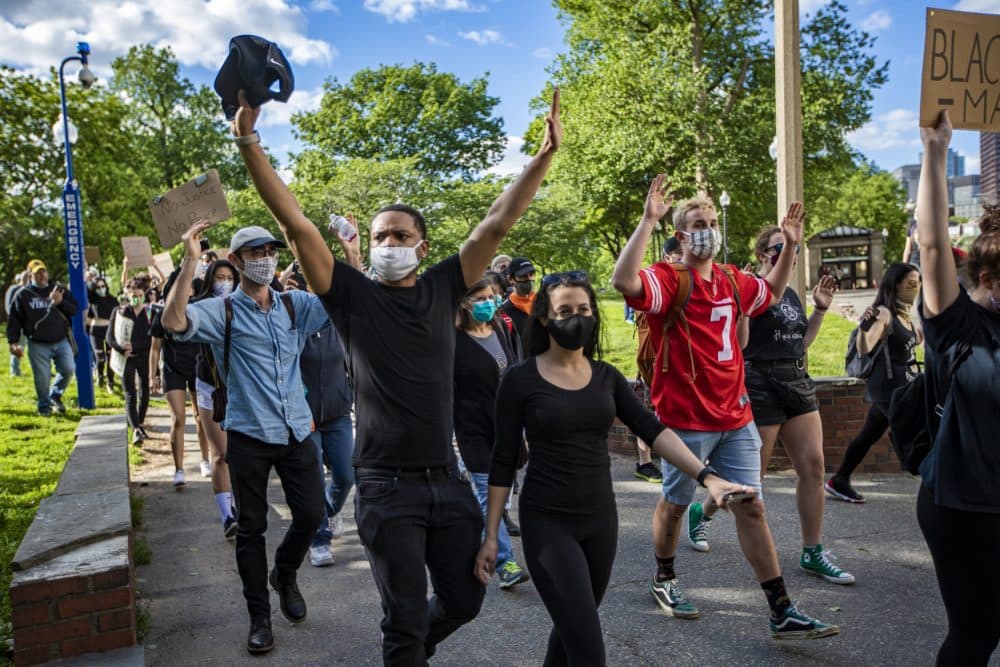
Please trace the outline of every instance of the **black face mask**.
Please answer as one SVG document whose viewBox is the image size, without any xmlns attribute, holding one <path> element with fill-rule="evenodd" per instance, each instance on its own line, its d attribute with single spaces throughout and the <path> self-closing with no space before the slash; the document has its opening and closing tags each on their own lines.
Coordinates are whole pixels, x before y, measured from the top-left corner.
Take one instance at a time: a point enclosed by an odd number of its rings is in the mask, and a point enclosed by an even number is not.
<svg viewBox="0 0 1000 667">
<path fill-rule="evenodd" d="M 568 318 L 550 320 L 546 326 L 546 330 L 560 347 L 573 351 L 581 348 L 590 343 L 597 322 L 594 316 L 575 315 Z"/>
<path fill-rule="evenodd" d="M 533 291 L 533 281 L 529 280 L 527 281 L 519 281 L 515 282 L 515 291 L 519 296 L 526 297 L 530 295 Z"/>
</svg>

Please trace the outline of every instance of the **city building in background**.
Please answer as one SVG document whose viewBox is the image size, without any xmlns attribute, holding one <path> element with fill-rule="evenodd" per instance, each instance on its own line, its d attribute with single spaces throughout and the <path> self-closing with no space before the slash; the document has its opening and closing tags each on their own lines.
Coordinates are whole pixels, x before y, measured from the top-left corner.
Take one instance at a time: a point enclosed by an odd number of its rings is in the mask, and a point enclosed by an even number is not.
<svg viewBox="0 0 1000 667">
<path fill-rule="evenodd" d="M 981 199 L 983 203 L 995 204 L 1000 202 L 1000 133 L 985 133 L 980 133 L 981 181 Z"/>
</svg>

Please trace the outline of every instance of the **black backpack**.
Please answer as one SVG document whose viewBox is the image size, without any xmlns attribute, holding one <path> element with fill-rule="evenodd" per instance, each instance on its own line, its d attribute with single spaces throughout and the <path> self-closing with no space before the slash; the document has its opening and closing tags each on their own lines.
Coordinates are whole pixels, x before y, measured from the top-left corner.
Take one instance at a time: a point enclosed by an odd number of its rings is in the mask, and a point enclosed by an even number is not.
<svg viewBox="0 0 1000 667">
<path fill-rule="evenodd" d="M 894 390 L 891 397 L 889 412 L 890 440 L 904 470 L 914 475 L 919 474 L 919 466 L 933 447 L 943 414 L 943 408 L 954 372 L 972 348 L 967 341 L 960 342 L 941 382 L 945 395 L 940 401 L 936 400 L 936 393 L 933 381 L 929 380 L 926 373 L 921 373 L 911 382 Z"/>
<path fill-rule="evenodd" d="M 860 330 L 860 325 L 850 332 L 845 360 L 845 371 L 848 376 L 867 380 L 872 374 L 874 370 L 876 357 L 881 353 L 884 357 L 885 364 L 889 381 L 893 379 L 892 366 L 889 358 L 886 340 L 892 332 L 892 321 L 890 320 L 885 332 L 874 348 L 867 354 L 861 354 L 857 347 L 857 340 Z"/>
</svg>

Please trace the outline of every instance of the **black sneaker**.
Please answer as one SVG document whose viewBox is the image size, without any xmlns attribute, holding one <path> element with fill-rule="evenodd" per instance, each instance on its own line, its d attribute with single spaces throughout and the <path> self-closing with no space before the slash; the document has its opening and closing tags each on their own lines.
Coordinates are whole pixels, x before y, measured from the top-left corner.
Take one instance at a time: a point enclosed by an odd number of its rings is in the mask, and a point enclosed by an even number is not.
<svg viewBox="0 0 1000 667">
<path fill-rule="evenodd" d="M 235 537 L 237 532 L 238 526 L 237 522 L 234 517 L 230 516 L 225 519 L 224 524 L 224 536 L 226 540 L 233 540 Z"/>
<path fill-rule="evenodd" d="M 280 584 L 278 580 L 276 569 L 272 569 L 269 578 L 270 584 L 279 595 L 280 603 L 280 608 L 284 616 L 292 623 L 299 623 L 305 620 L 307 613 L 306 603 L 295 581 L 288 584 Z"/>
<path fill-rule="evenodd" d="M 658 466 L 652 461 L 644 464 L 637 464 L 634 476 L 638 479 L 657 484 L 662 483 L 662 473 Z"/>
<path fill-rule="evenodd" d="M 861 504 L 866 502 L 865 497 L 854 490 L 849 481 L 834 476 L 829 479 L 824 486 L 824 490 L 836 499 L 855 504 Z"/>
<path fill-rule="evenodd" d="M 508 511 L 506 509 L 503 514 L 503 520 L 506 526 L 508 532 L 510 536 L 514 537 L 518 537 L 522 534 L 519 527 L 510 516 Z"/>
<path fill-rule="evenodd" d="M 61 400 L 61 396 L 51 396 L 50 400 L 54 408 L 55 412 L 62 414 L 66 412 L 66 408 Z"/>
<path fill-rule="evenodd" d="M 273 647 L 273 636 L 270 619 L 266 616 L 262 616 L 257 618 L 252 619 L 248 635 L 247 646 L 247 650 L 252 654 L 260 654 L 269 652 Z"/>
</svg>

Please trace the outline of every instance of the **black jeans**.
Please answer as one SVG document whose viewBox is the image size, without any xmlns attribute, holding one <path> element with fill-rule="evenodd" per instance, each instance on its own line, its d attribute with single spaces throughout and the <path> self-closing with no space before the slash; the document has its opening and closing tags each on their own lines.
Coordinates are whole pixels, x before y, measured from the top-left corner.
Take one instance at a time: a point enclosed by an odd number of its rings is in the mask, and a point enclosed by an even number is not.
<svg viewBox="0 0 1000 667">
<path fill-rule="evenodd" d="M 940 667 L 986 667 L 1000 640 L 1000 577 L 996 565 L 1000 558 L 1000 514 L 970 512 L 941 507 L 935 504 L 932 491 L 922 484 L 917 499 L 918 522 L 932 555 L 939 588 L 946 610 L 948 622 L 948 634 L 938 653 L 936 664 Z"/>
<path fill-rule="evenodd" d="M 98 381 L 102 386 L 106 381 L 110 386 L 114 375 L 108 363 L 111 348 L 106 339 L 106 335 L 103 334 L 99 335 L 90 335 L 90 339 L 95 358 L 98 376 Z M 105 374 L 107 368 L 107 376 Z"/>
<path fill-rule="evenodd" d="M 384 617 L 381 624 L 384 665 L 424 666 L 439 642 L 478 614 L 486 591 L 473 574 L 475 557 L 481 542 L 483 518 L 470 484 L 456 472 L 444 468 L 424 470 L 399 470 L 375 468 L 357 468 L 355 472 L 356 490 L 356 520 L 360 539 L 365 548 L 381 598 Z M 427 573 L 429 569 L 434 595 L 427 600 Z"/>
<path fill-rule="evenodd" d="M 135 356 L 127 356 L 122 379 L 122 385 L 124 393 L 127 419 L 129 425 L 134 428 L 140 425 L 144 422 L 148 407 L 149 401 L 149 350 L 139 350 Z"/>
<path fill-rule="evenodd" d="M 267 493 L 270 471 L 273 466 L 278 474 L 293 519 L 276 551 L 274 561 L 279 583 L 292 583 L 323 518 L 323 489 L 320 477 L 316 474 L 319 464 L 317 450 L 311 439 L 297 441 L 290 433 L 287 445 L 269 444 L 235 431 L 228 431 L 227 460 L 238 512 L 238 528 L 236 538 L 236 559 L 250 618 L 270 615 L 270 605 L 265 537 L 268 507 Z"/>
<path fill-rule="evenodd" d="M 889 426 L 889 404 L 881 402 L 872 403 L 865 422 L 861 430 L 850 443 L 846 450 L 840 466 L 836 473 L 838 478 L 849 478 L 853 472 L 861 463 L 871 448 L 886 432 Z"/>
<path fill-rule="evenodd" d="M 618 519 L 616 506 L 592 515 L 559 515 L 522 509 L 519 513 L 525 560 L 535 586 L 553 622 L 544 663 L 545 667 L 568 665 L 606 665 L 606 660 L 602 629 L 598 609 L 609 582 L 617 547 Z"/>
</svg>

